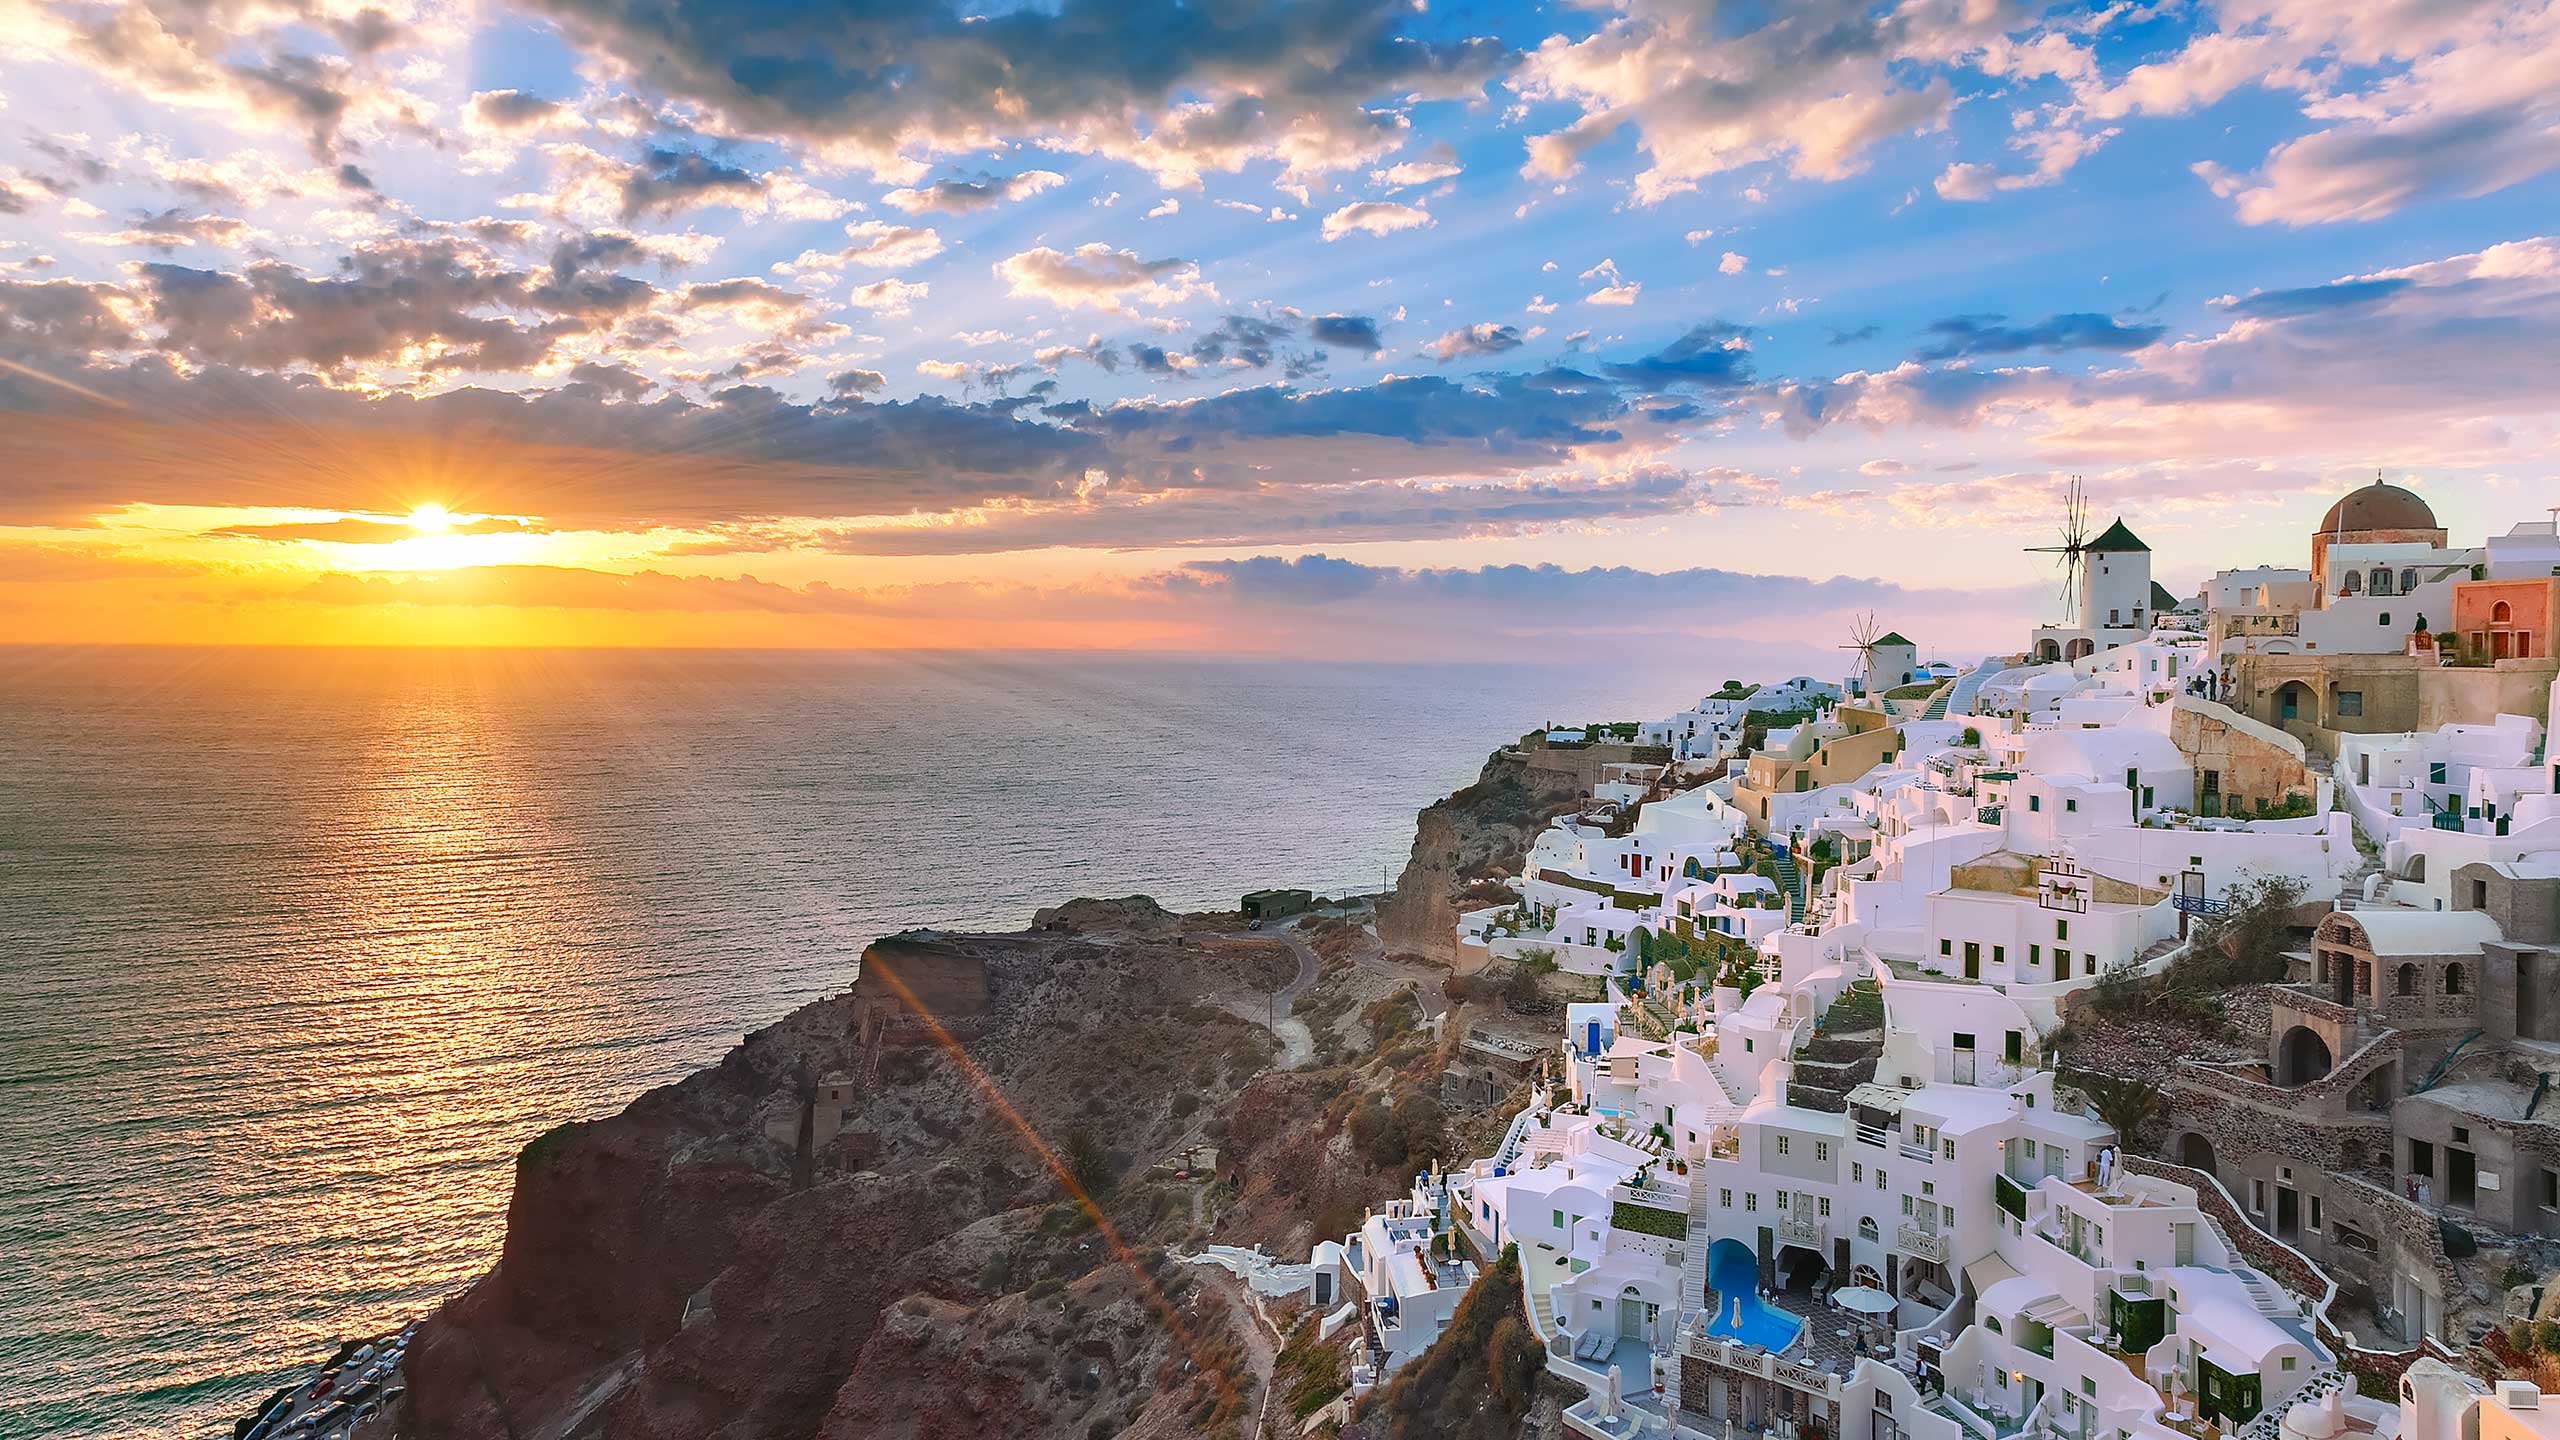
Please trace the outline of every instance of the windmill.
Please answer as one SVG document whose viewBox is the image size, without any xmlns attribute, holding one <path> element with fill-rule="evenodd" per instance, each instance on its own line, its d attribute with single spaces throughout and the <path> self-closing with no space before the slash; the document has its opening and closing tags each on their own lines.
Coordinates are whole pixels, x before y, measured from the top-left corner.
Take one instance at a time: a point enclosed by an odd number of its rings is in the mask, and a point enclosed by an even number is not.
<svg viewBox="0 0 2560 1440">
<path fill-rule="evenodd" d="M 1849 649 L 1857 653 L 1856 671 L 1863 685 L 1871 683 L 1875 673 L 1876 652 L 1882 633 L 1874 613 L 1868 612 L 1855 617 L 1851 630 L 1851 642 L 1838 648 Z"/>
<path fill-rule="evenodd" d="M 2062 594 L 2066 624 L 2078 622 L 2079 582 L 2089 553 L 2086 502 L 2081 480 L 2075 475 L 2068 483 L 2065 496 L 2065 509 L 2060 536 L 2062 543 L 2056 546 L 2024 547 L 2029 553 L 2053 553 L 2060 556 L 2059 565 L 2062 571 Z"/>
</svg>

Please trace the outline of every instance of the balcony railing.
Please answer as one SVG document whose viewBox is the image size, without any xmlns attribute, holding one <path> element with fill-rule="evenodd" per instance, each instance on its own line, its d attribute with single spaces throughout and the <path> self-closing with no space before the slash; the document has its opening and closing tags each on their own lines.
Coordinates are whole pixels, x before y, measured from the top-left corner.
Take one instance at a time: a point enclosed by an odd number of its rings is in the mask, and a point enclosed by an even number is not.
<svg viewBox="0 0 2560 1440">
<path fill-rule="evenodd" d="M 1774 1228 L 1777 1238 L 1782 1242 L 1818 1249 L 1825 1243 L 1827 1225 L 1819 1219 L 1802 1219 L 1789 1216 L 1778 1221 Z"/>
<path fill-rule="evenodd" d="M 1950 1247 L 1949 1237 L 1943 1232 L 1922 1229 L 1912 1224 L 1906 1223 L 1898 1226 L 1896 1233 L 1896 1248 L 1906 1254 L 1937 1263 L 1944 1263 L 1948 1258 Z"/>
</svg>

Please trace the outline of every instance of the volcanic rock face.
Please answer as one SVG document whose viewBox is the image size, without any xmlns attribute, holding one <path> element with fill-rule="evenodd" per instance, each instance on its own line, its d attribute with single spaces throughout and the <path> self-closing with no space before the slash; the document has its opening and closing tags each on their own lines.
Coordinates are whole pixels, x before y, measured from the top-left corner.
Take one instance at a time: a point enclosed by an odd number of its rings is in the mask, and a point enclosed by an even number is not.
<svg viewBox="0 0 2560 1440">
<path fill-rule="evenodd" d="M 1229 953 L 1194 934 L 1233 923 L 1190 922 L 1137 899 L 1062 906 L 1021 935 L 901 936 L 874 947 L 858 985 L 750 1036 L 715 1066 L 643 1096 L 617 1117 L 556 1128 L 522 1151 L 500 1262 L 430 1320 L 413 1349 L 403 1434 L 421 1437 L 807 1437 L 1082 1434 L 1220 1421 L 1230 1344 L 1219 1307 L 1185 1305 L 1196 1280 L 1157 1248 L 1189 1222 L 1161 1188 L 1128 1179 L 1101 1199 L 1109 1231 L 1061 1197 L 1068 1155 L 1088 1180 L 1143 1167 L 1178 1146 L 1269 1060 L 1260 1031 L 1202 1002 L 1245 986 Z M 829 1093 L 850 1094 L 838 1126 L 807 1122 Z"/>
<path fill-rule="evenodd" d="M 1378 935 L 1390 951 L 1450 964 L 1456 957 L 1455 936 L 1460 910 L 1508 898 L 1490 883 L 1518 873 L 1530 845 L 1550 818 L 1574 806 L 1587 788 L 1571 770 L 1536 767 L 1519 752 L 1505 750 L 1490 757 L 1476 782 L 1418 812 L 1415 846 L 1392 894 L 1379 904 Z"/>
</svg>

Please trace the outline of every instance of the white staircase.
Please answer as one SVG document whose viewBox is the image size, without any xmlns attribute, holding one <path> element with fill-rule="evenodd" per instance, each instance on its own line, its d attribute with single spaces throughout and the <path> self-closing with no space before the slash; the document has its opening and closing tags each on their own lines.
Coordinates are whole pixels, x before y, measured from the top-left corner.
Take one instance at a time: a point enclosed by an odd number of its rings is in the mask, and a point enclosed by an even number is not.
<svg viewBox="0 0 2560 1440">
<path fill-rule="evenodd" d="M 2265 1274 L 2249 1266 L 2223 1224 L 2209 1212 L 2203 1212 L 2207 1225 L 2225 1250 L 2225 1266 L 2240 1282 L 2258 1313 L 2271 1318 L 2299 1319 L 2304 1312 L 2287 1291 Z"/>
<path fill-rule="evenodd" d="M 1684 1248 L 1679 1317 L 1674 1329 L 1675 1335 L 1685 1334 L 1690 1323 L 1703 1323 L 1708 1307 L 1707 1294 L 1708 1255 L 1714 1239 L 1709 1188 L 1702 1173 L 1694 1172 L 1690 1184 L 1687 1236 Z M 1681 1365 L 1676 1348 L 1665 1367 L 1664 1392 L 1666 1412 L 1676 1420 L 1680 1410 L 1682 1390 Z"/>
<path fill-rule="evenodd" d="M 1948 716 L 1963 717 L 1972 715 L 1971 705 L 1985 682 L 2008 667 L 2005 662 L 1986 659 L 1983 663 L 1959 677 L 1949 693 L 1943 713 Z"/>
<path fill-rule="evenodd" d="M 2235 1274 L 2249 1294 L 2254 1307 L 2262 1315 L 2277 1318 L 2297 1318 L 2300 1311 L 2282 1290 L 2260 1272 L 2246 1268 L 2238 1268 Z"/>
<path fill-rule="evenodd" d="M 1494 1165 L 1508 1170 L 1516 1165 L 1530 1130 L 1536 1123 L 1538 1110 L 1533 1106 L 1524 1109 L 1515 1116 L 1494 1156 Z"/>
</svg>

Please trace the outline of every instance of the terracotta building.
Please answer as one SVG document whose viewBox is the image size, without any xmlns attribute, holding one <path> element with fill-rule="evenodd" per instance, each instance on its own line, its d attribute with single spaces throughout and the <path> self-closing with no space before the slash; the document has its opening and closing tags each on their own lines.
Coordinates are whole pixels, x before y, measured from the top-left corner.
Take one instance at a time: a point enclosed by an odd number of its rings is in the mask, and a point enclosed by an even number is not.
<svg viewBox="0 0 2560 1440">
<path fill-rule="evenodd" d="M 2451 629 L 2459 640 L 2461 658 L 2475 662 L 2552 656 L 2554 636 L 2560 634 L 2560 577 L 2479 580 L 2456 585 Z"/>
</svg>

